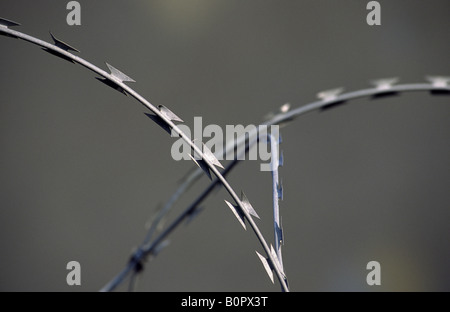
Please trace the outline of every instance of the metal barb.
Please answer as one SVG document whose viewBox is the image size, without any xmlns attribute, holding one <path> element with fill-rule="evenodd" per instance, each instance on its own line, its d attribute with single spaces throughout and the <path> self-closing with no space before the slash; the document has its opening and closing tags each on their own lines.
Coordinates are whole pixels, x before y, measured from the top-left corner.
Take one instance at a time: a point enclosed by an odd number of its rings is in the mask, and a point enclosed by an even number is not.
<svg viewBox="0 0 450 312">
<path fill-rule="evenodd" d="M 277 188 L 278 198 L 281 200 L 283 200 L 283 187 L 282 182 L 281 180 L 279 184 L 277 181 Z"/>
<path fill-rule="evenodd" d="M 278 224 L 276 224 L 276 229 L 275 229 L 278 242 L 283 245 L 284 245 L 283 231 L 282 227 L 278 226 Z"/>
<path fill-rule="evenodd" d="M 21 24 L 7 19 L 3 18 L 0 17 L 0 27 L 7 27 L 5 28 L 16 26 L 20 26 Z"/>
<path fill-rule="evenodd" d="M 389 78 L 379 79 L 371 81 L 371 84 L 375 86 L 378 90 L 387 90 L 391 89 L 393 85 L 397 83 L 399 80 L 399 78 L 397 77 L 392 77 L 394 78 Z"/>
<path fill-rule="evenodd" d="M 169 109 L 163 105 L 158 105 L 158 108 L 163 115 L 167 118 L 172 121 L 183 122 L 185 122 L 180 118 L 174 113 Z"/>
<path fill-rule="evenodd" d="M 224 169 L 223 165 L 220 162 L 207 146 L 203 143 L 202 142 L 203 146 L 203 153 L 206 158 L 214 165 L 217 167 L 219 167 L 222 169 Z"/>
<path fill-rule="evenodd" d="M 267 259 L 268 258 L 266 258 L 256 251 L 255 251 L 257 255 L 262 263 L 269 277 L 273 284 L 274 282 L 274 278 L 272 270 L 270 265 Z"/>
<path fill-rule="evenodd" d="M 317 95 L 318 98 L 324 101 L 331 101 L 333 100 L 344 91 L 344 88 L 340 87 L 342 88 L 337 88 L 319 92 Z"/>
<path fill-rule="evenodd" d="M 225 202 L 232 211 L 233 213 L 236 217 L 242 226 L 243 226 L 244 230 L 246 230 L 245 217 L 245 216 L 242 211 L 241 211 L 239 206 L 236 206 L 225 200 Z"/>
<path fill-rule="evenodd" d="M 450 77 L 440 76 L 427 76 L 426 78 L 434 87 L 441 88 L 445 88 L 450 86 Z"/>
<path fill-rule="evenodd" d="M 282 167 L 284 164 L 284 155 L 283 150 L 280 151 L 279 162 L 279 167 Z"/>
<path fill-rule="evenodd" d="M 58 39 L 50 32 L 49 32 L 53 40 L 55 45 L 60 48 L 66 51 L 70 51 L 80 52 L 79 50 L 62 41 Z"/>
<path fill-rule="evenodd" d="M 206 162 L 202 159 L 195 159 L 195 157 L 190 154 L 189 155 L 189 156 L 199 168 L 201 168 L 209 178 L 211 181 L 212 179 L 212 178 L 210 170 Z"/>
<path fill-rule="evenodd" d="M 259 215 L 257 213 L 250 203 L 248 199 L 243 191 L 241 191 L 241 201 L 245 209 L 246 209 L 248 213 L 259 219 L 260 219 Z"/>
<path fill-rule="evenodd" d="M 274 264 L 281 273 L 282 273 L 284 279 L 285 277 L 286 279 L 283 268 L 279 261 L 277 254 L 274 249 L 273 245 L 270 245 L 270 251 L 272 256 L 274 260 Z"/>
<path fill-rule="evenodd" d="M 111 65 L 107 63 L 106 64 L 110 71 L 112 77 L 116 80 L 117 80 L 121 82 L 135 82 L 135 80 L 134 80 L 116 68 Z"/>
</svg>

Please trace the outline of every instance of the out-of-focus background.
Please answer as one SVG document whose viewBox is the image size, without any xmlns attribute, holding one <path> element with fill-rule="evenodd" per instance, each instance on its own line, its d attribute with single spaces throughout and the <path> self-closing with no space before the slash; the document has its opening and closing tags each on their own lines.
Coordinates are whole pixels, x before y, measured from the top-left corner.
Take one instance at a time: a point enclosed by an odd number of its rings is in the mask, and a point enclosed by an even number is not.
<svg viewBox="0 0 450 312">
<path fill-rule="evenodd" d="M 137 81 L 132 87 L 153 103 L 166 105 L 192 126 L 194 116 L 202 116 L 204 125 L 259 124 L 266 114 L 289 102 L 294 108 L 313 101 L 317 92 L 341 86 L 350 91 L 368 87 L 371 79 L 399 76 L 404 83 L 423 82 L 426 75 L 449 75 L 450 2 L 446 0 L 380 1 L 382 26 L 367 26 L 366 0 L 265 1 L 259 0 L 185 0 L 81 1 L 81 26 L 67 26 L 67 1 L 1 0 L 0 16 L 23 24 L 15 29 L 51 42 L 49 32 L 79 49 L 82 57 L 106 69 L 105 60 Z M 0 41 L 0 291 L 97 291 L 124 267 L 132 251 L 145 237 L 145 225 L 159 206 L 169 198 L 183 176 L 195 165 L 189 161 L 175 162 L 170 155 L 172 140 L 143 114 L 146 108 L 95 80 L 91 72 L 53 56 L 26 42 L 1 36 Z M 360 99 L 333 110 L 305 115 L 282 130 L 285 165 L 280 171 L 286 193 L 280 207 L 286 239 L 282 256 L 292 291 L 450 291 L 450 105 L 449 96 L 432 96 L 426 92 L 414 92 L 383 99 Z M 179 227 L 170 238 L 170 245 L 147 264 L 137 287 L 144 291 L 278 291 L 280 286 L 272 285 L 254 251 L 263 252 L 251 230 L 244 231 L 223 201 L 230 197 L 223 190 L 207 199 L 204 212 L 186 226 Z M 271 173 L 259 171 L 259 161 L 248 161 L 239 165 L 228 178 L 236 191 L 243 189 L 262 219 L 257 221 L 268 240 L 272 242 Z M 81 263 L 81 287 L 66 285 L 66 264 L 73 259 Z M 374 259 L 381 264 L 381 286 L 368 286 L 366 264 Z M 169 221 L 209 183 L 205 176 L 180 202 Z"/>
</svg>

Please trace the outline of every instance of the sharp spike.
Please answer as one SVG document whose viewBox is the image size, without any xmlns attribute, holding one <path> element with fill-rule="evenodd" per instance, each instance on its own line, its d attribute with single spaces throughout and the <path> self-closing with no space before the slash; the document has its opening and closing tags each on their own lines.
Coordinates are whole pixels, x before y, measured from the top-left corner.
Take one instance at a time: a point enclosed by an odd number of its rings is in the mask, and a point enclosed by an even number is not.
<svg viewBox="0 0 450 312">
<path fill-rule="evenodd" d="M 337 98 L 337 96 L 341 94 L 344 90 L 344 88 L 335 88 L 337 89 L 332 89 L 320 92 L 317 95 L 318 98 L 324 101 L 331 101 Z"/>
<path fill-rule="evenodd" d="M 163 121 L 159 116 L 147 113 L 144 113 L 145 115 L 151 119 L 170 135 L 171 135 L 172 129 L 172 128 Z"/>
<path fill-rule="evenodd" d="M 163 105 L 158 105 L 158 108 L 163 115 L 167 118 L 172 121 L 185 122 L 180 118 L 174 113 L 169 109 Z"/>
<path fill-rule="evenodd" d="M 270 248 L 270 252 L 274 260 L 274 264 L 283 275 L 285 279 L 285 276 L 284 271 L 281 264 L 280 263 L 277 255 L 272 244 L 271 244 Z"/>
<path fill-rule="evenodd" d="M 6 28 L 16 26 L 20 26 L 21 24 L 7 19 L 3 18 L 0 17 L 0 27 L 4 27 Z"/>
<path fill-rule="evenodd" d="M 279 167 L 282 167 L 284 164 L 284 155 L 283 150 L 280 151 L 279 162 Z"/>
<path fill-rule="evenodd" d="M 270 246 L 270 252 L 271 254 L 274 259 L 278 259 L 278 257 L 274 248 L 272 244 Z M 275 263 L 276 266 L 278 266 L 278 263 Z"/>
<path fill-rule="evenodd" d="M 389 78 L 379 79 L 371 81 L 371 84 L 375 86 L 378 90 L 387 90 L 391 89 L 393 85 L 397 83 L 399 80 L 398 76 L 393 78 Z"/>
<path fill-rule="evenodd" d="M 78 50 L 63 42 L 58 39 L 50 32 L 50 34 L 54 42 L 54 45 L 68 52 L 70 50 L 74 51 L 79 52 Z M 41 49 L 53 55 L 63 59 L 72 63 L 75 63 L 72 59 L 65 55 L 57 51 L 52 50 L 47 48 L 43 48 Z M 106 82 L 100 79 L 103 79 L 101 78 L 96 78 L 99 80 L 111 87 L 112 87 L 111 85 Z M 117 89 L 118 88 L 114 87 L 113 88 Z"/>
<path fill-rule="evenodd" d="M 281 183 L 277 183 L 277 188 L 278 198 L 281 200 L 283 200 L 283 188 L 282 181 L 279 182 Z"/>
<path fill-rule="evenodd" d="M 202 153 L 203 152 L 201 156 L 194 152 L 195 157 L 190 157 L 197 161 L 204 164 L 205 168 L 208 168 L 208 172 L 209 172 L 209 168 L 204 159 L 208 160 L 211 163 L 215 166 L 219 167 L 223 169 L 225 168 L 221 164 L 216 157 L 204 143 L 202 143 L 203 149 Z M 194 139 L 193 142 L 194 142 L 198 139 Z"/>
<path fill-rule="evenodd" d="M 376 94 L 375 94 L 371 97 L 375 99 L 378 98 L 382 98 L 390 96 L 394 96 L 398 94 L 398 92 L 392 91 L 391 90 L 394 84 L 398 82 L 400 80 L 396 77 L 392 78 L 388 78 L 375 80 L 371 81 L 371 84 L 375 86 L 380 92 Z"/>
<path fill-rule="evenodd" d="M 205 162 L 204 160 L 200 159 L 196 159 L 190 154 L 189 153 L 190 158 L 195 162 L 197 166 L 201 168 L 206 174 L 208 176 L 211 181 L 212 179 L 212 177 L 208 166 Z"/>
<path fill-rule="evenodd" d="M 260 254 L 256 251 L 255 251 L 257 255 L 262 263 L 269 277 L 272 282 L 273 284 L 274 282 L 274 278 L 272 270 L 270 265 L 266 258 Z"/>
<path fill-rule="evenodd" d="M 241 191 L 241 201 L 244 207 L 247 211 L 250 214 L 259 219 L 260 219 L 259 215 L 256 212 L 250 203 L 248 199 L 244 193 L 245 192 Z"/>
<path fill-rule="evenodd" d="M 0 28 L 6 28 L 14 26 L 18 26 L 21 24 L 2 18 L 0 18 Z M 13 38 L 18 39 L 18 37 L 14 35 L 8 33 L 0 32 L 0 35 Z"/>
<path fill-rule="evenodd" d="M 216 157 L 207 146 L 203 143 L 203 153 L 206 158 L 214 165 L 223 169 L 225 168 L 222 165 Z"/>
<path fill-rule="evenodd" d="M 285 239 L 283 227 L 283 221 L 281 216 L 280 218 L 280 224 L 281 236 L 282 241 L 281 244 L 284 245 Z"/>
<path fill-rule="evenodd" d="M 438 76 L 427 76 L 426 78 L 434 87 L 441 88 L 445 88 L 450 86 L 450 77 Z"/>
<path fill-rule="evenodd" d="M 277 239 L 280 244 L 284 245 L 283 231 L 282 227 L 278 226 L 278 224 L 276 224 L 276 228 L 275 228 Z"/>
<path fill-rule="evenodd" d="M 80 52 L 80 51 L 66 43 L 58 39 L 50 32 L 50 34 L 54 42 L 54 45 L 66 51 L 71 51 Z"/>
<path fill-rule="evenodd" d="M 107 63 L 106 64 L 110 71 L 111 75 L 112 76 L 117 80 L 121 82 L 135 82 L 133 79 L 126 75 L 122 72 L 116 68 L 111 65 Z"/>
<path fill-rule="evenodd" d="M 246 230 L 245 220 L 245 216 L 244 215 L 241 211 L 239 206 L 235 206 L 233 205 L 229 202 L 225 200 L 226 203 L 232 211 L 233 213 L 236 217 L 245 230 Z"/>
</svg>

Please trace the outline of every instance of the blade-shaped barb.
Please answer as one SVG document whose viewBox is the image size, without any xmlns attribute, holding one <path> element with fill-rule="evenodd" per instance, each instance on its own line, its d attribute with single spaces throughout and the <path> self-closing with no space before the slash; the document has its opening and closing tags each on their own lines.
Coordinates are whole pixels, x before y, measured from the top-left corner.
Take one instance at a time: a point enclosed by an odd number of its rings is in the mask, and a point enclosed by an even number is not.
<svg viewBox="0 0 450 312">
<path fill-rule="evenodd" d="M 351 92 L 341 96 L 342 88 L 319 93 L 319 98 L 326 101 L 318 101 L 291 110 L 286 114 L 277 114 L 273 119 L 266 122 L 267 125 L 272 125 L 294 119 L 301 115 L 316 110 L 320 110 L 335 105 L 340 98 L 346 101 L 362 97 L 366 97 L 393 92 L 424 91 L 422 90 L 445 92 L 450 91 L 449 82 L 448 78 L 442 79 L 433 79 L 432 80 L 433 85 L 425 84 L 413 84 L 395 85 L 387 92 L 381 92 L 376 89 L 368 89 Z M 141 96 L 135 91 L 123 85 L 123 81 L 135 81 L 130 78 L 119 71 L 110 67 L 111 74 L 108 74 L 103 70 L 83 58 L 77 57 L 60 48 L 47 43 L 32 36 L 8 29 L 5 29 L 9 26 L 15 26 L 16 23 L 1 19 L 0 26 L 0 33 L 15 36 L 24 40 L 60 54 L 93 71 L 107 80 L 109 86 L 116 88 L 122 86 L 122 93 L 124 90 L 130 90 L 130 94 L 139 102 L 154 112 L 157 108 Z M 268 258 L 260 257 L 265 259 L 263 263 L 265 267 L 275 271 L 276 275 L 279 279 L 283 290 L 287 290 L 287 281 L 283 278 L 282 274 L 278 269 L 277 258 L 273 257 L 274 253 L 267 245 L 264 238 L 255 224 L 252 219 L 248 219 L 249 223 L 267 253 Z M 211 166 L 211 170 L 215 172 L 219 178 L 220 182 L 239 205 L 240 209 L 238 210 L 232 205 L 227 202 L 228 205 L 237 216 L 247 213 L 241 201 L 237 196 L 233 189 L 221 174 L 217 172 L 216 168 Z M 111 290 L 118 286 L 130 272 L 129 265 L 102 289 L 104 290 Z M 188 142 L 187 135 L 183 135 L 184 140 Z M 198 164 L 202 162 L 193 159 Z M 244 221 L 243 217 L 239 217 L 241 221 Z M 207 165 L 212 164 L 208 161 Z"/>
<path fill-rule="evenodd" d="M 282 182 L 281 180 L 279 184 L 277 181 L 277 188 L 278 198 L 281 200 L 283 200 L 283 187 Z"/>
<path fill-rule="evenodd" d="M 274 260 L 274 264 L 277 268 L 283 275 L 283 279 L 284 278 L 286 279 L 283 268 L 276 253 L 274 247 L 273 249 L 273 245 L 270 245 L 270 252 Z"/>
<path fill-rule="evenodd" d="M 244 193 L 245 192 L 241 191 L 241 201 L 244 207 L 247 211 L 250 214 L 254 216 L 259 219 L 260 219 L 259 215 L 256 212 L 250 203 L 248 199 Z"/>
<path fill-rule="evenodd" d="M 205 144 L 203 142 L 203 153 L 204 155 L 207 159 L 209 161 L 214 165 L 223 169 L 224 169 L 223 165 L 221 164 L 217 158 Z"/>
<path fill-rule="evenodd" d="M 58 39 L 50 32 L 50 34 L 54 42 L 54 45 L 59 48 L 67 52 L 70 50 L 77 52 L 81 52 L 80 51 Z M 42 50 L 67 61 L 74 64 L 74 60 L 62 53 L 53 49 L 50 49 L 46 47 L 43 47 Z"/>
<path fill-rule="evenodd" d="M 276 239 L 277 239 L 279 244 L 284 245 L 283 235 L 283 231 L 282 227 L 277 224 L 276 225 L 275 231 L 276 235 Z"/>
<path fill-rule="evenodd" d="M 16 26 L 20 26 L 21 24 L 7 19 L 3 18 L 0 17 L 0 27 L 4 27 L 6 28 Z"/>
<path fill-rule="evenodd" d="M 273 284 L 274 282 L 274 278 L 272 270 L 270 265 L 267 259 L 268 258 L 266 258 L 256 251 L 255 251 L 257 255 L 262 263 L 269 277 Z"/>
<path fill-rule="evenodd" d="M 399 78 L 397 77 L 392 77 L 394 78 L 389 78 L 379 79 L 371 81 L 371 84 L 375 86 L 378 90 L 388 90 L 392 88 L 394 84 L 396 84 L 399 80 Z"/>
<path fill-rule="evenodd" d="M 240 207 L 238 206 L 236 206 L 225 200 L 225 202 L 232 211 L 233 213 L 236 217 L 245 230 L 246 230 L 245 217 L 245 216 L 240 209 Z"/>
<path fill-rule="evenodd" d="M 445 88 L 449 86 L 450 86 L 450 77 L 440 76 L 427 76 L 426 78 L 434 87 L 441 88 Z"/>
<path fill-rule="evenodd" d="M 282 167 L 284 164 L 284 154 L 282 149 L 280 152 L 279 160 L 279 164 L 278 162 L 279 167 Z"/>
<path fill-rule="evenodd" d="M 111 65 L 107 63 L 106 64 L 110 71 L 112 77 L 116 80 L 122 82 L 135 82 L 135 80 L 134 80 L 116 68 Z"/>
<path fill-rule="evenodd" d="M 202 159 L 197 159 L 193 156 L 190 153 L 189 156 L 199 168 L 201 168 L 209 178 L 211 181 L 212 179 L 212 178 L 210 170 L 206 162 Z"/>
<path fill-rule="evenodd" d="M 331 101 L 336 99 L 338 95 L 340 95 L 344 90 L 344 88 L 340 87 L 342 88 L 337 88 L 324 91 L 318 93 L 317 96 L 320 99 L 324 101 Z"/>
<path fill-rule="evenodd" d="M 158 108 L 163 115 L 167 118 L 172 121 L 183 122 L 185 122 L 180 118 L 174 113 L 169 109 L 163 105 L 158 105 Z"/>
<path fill-rule="evenodd" d="M 80 52 L 79 50 L 62 41 L 58 39 L 50 32 L 50 34 L 54 42 L 55 46 L 56 46 L 66 51 L 71 51 Z"/>
</svg>

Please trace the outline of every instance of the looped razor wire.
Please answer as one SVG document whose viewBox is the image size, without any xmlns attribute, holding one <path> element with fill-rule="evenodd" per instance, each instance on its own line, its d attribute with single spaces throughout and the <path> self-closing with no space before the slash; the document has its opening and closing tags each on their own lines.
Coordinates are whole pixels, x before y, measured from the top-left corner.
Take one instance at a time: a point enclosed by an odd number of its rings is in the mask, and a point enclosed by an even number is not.
<svg viewBox="0 0 450 312">
<path fill-rule="evenodd" d="M 240 211 L 248 221 L 252 229 L 268 257 L 270 263 L 273 267 L 283 291 L 289 291 L 284 279 L 284 275 L 275 264 L 277 260 L 273 256 L 261 232 L 249 213 L 244 206 L 240 198 L 216 167 L 220 163 L 210 152 L 206 154 L 203 150 L 192 141 L 180 128 L 175 125 L 174 121 L 180 121 L 181 119 L 165 107 L 156 107 L 148 101 L 133 89 L 123 82 L 134 82 L 134 80 L 107 63 L 110 74 L 80 57 L 74 55 L 68 50 L 79 51 L 51 35 L 54 45 L 26 34 L 7 28 L 13 26 L 17 26 L 20 24 L 1 18 L 0 19 L 0 32 L 8 36 L 24 40 L 42 47 L 46 51 L 65 60 L 82 65 L 102 77 L 97 79 L 109 86 L 126 95 L 130 95 L 152 112 L 154 116 L 153 120 L 165 130 L 171 129 L 172 133 L 178 134 L 191 148 L 196 158 L 192 157 L 193 161 L 199 165 L 210 178 L 212 178 L 210 171 L 214 174 L 233 199 Z"/>
<path fill-rule="evenodd" d="M 298 107 L 289 111 L 291 104 L 284 104 L 280 109 L 280 113 L 276 114 L 271 114 L 270 118 L 263 123 L 265 125 L 276 125 L 285 126 L 293 122 L 296 118 L 311 112 L 318 111 L 326 111 L 331 108 L 347 103 L 352 100 L 366 97 L 375 99 L 382 96 L 393 95 L 406 92 L 424 91 L 428 91 L 433 95 L 450 95 L 450 78 L 440 76 L 434 77 L 427 77 L 429 84 L 422 83 L 398 85 L 392 85 L 399 80 L 396 78 L 382 79 L 371 82 L 376 88 L 364 89 L 342 94 L 343 88 L 333 89 L 332 92 L 320 92 L 318 96 L 320 100 Z M 202 170 L 199 169 L 187 175 L 183 181 L 170 198 L 157 218 L 151 227 L 155 229 L 158 223 L 163 217 L 175 204 L 178 200 L 186 191 L 190 187 L 195 183 L 202 174 Z M 245 137 L 240 135 L 235 141 L 231 141 L 226 144 L 226 147 L 221 154 L 215 155 L 218 157 L 226 155 L 244 141 Z M 211 190 L 210 186 L 200 197 L 205 198 L 205 192 L 209 194 Z M 258 133 L 251 132 L 246 135 L 253 136 L 258 135 Z M 283 163 L 282 153 L 279 158 L 280 162 L 280 167 Z M 231 170 L 236 163 L 232 163 L 233 167 L 227 167 L 227 170 Z M 279 225 L 281 228 L 281 219 Z M 283 238 L 281 230 L 281 238 Z M 278 178 L 274 177 L 274 180 Z"/>
<path fill-rule="evenodd" d="M 269 248 L 258 228 L 241 200 L 224 178 L 225 172 L 228 168 L 223 171 L 223 176 L 215 167 L 215 159 L 211 159 L 210 155 L 206 156 L 199 146 L 195 144 L 175 125 L 173 121 L 182 122 L 178 117 L 165 107 L 155 107 L 123 82 L 134 82 L 135 81 L 112 66 L 107 64 L 110 74 L 85 60 L 67 51 L 79 51 L 51 35 L 55 44 L 50 44 L 44 41 L 9 28 L 21 25 L 15 22 L 0 18 L 0 34 L 24 40 L 42 47 L 45 51 L 71 62 L 79 64 L 103 77 L 97 79 L 126 95 L 131 95 L 153 113 L 150 117 L 164 129 L 174 131 L 188 143 L 197 155 L 201 156 L 202 169 L 206 173 L 205 168 L 213 172 L 217 178 L 213 184 L 213 188 L 219 184 L 223 185 L 236 203 L 240 213 L 248 220 L 267 256 L 268 265 L 274 270 L 283 290 L 288 291 L 285 275 L 279 267 L 278 259 Z M 263 125 L 285 125 L 301 115 L 318 110 L 322 111 L 338 106 L 356 98 L 369 97 L 375 98 L 399 94 L 404 92 L 419 91 L 430 91 L 432 95 L 450 95 L 450 78 L 442 76 L 427 76 L 428 83 L 423 83 L 396 85 L 397 79 L 393 78 L 374 81 L 375 87 L 367 89 L 346 93 L 340 88 L 318 93 L 319 100 L 289 111 L 284 110 L 263 123 Z M 142 264 L 143 254 L 160 247 L 163 242 L 157 239 L 143 250 L 132 257 L 127 268 L 119 274 L 121 278 L 116 277 L 116 281 L 127 276 L 129 272 L 136 269 L 135 265 Z M 226 155 L 228 150 L 242 143 L 242 137 L 228 145 L 222 155 Z M 187 183 L 194 183 L 202 171 L 198 170 L 191 175 Z M 166 231 L 171 232 L 185 217 L 181 217 L 180 222 L 174 223 Z M 111 290 L 118 284 L 110 283 L 102 290 Z M 172 205 L 184 191 L 176 192 L 176 198 L 172 198 Z M 210 191 L 202 193 L 202 199 L 208 195 Z M 193 208 L 185 210 L 187 214 L 192 213 Z M 186 189 L 186 185 L 180 185 Z"/>
</svg>

